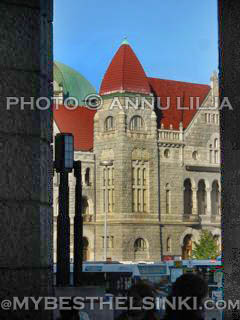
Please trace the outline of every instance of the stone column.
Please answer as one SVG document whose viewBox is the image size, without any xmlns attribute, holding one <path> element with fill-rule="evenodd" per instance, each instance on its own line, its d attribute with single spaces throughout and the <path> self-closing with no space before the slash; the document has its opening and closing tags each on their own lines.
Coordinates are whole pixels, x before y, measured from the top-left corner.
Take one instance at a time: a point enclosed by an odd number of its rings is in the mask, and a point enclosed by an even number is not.
<svg viewBox="0 0 240 320">
<path fill-rule="evenodd" d="M 0 2 L 0 107 L 1 111 L 0 124 L 0 228 L 1 232 L 0 243 L 0 300 L 7 299 L 13 302 L 13 297 L 19 297 L 20 301 L 25 297 L 52 296 L 52 171 L 52 116 L 51 107 L 42 112 L 36 105 L 36 97 L 52 97 L 52 15 L 52 0 L 5 0 Z M 0 310 L 0 319 L 34 319 L 51 319 L 51 311 L 44 311 L 41 305 L 39 311 L 32 311 L 33 304 L 30 303 L 27 311 Z M 29 102 L 32 96 L 32 105 L 24 106 L 20 102 L 21 96 L 23 101 Z M 7 97 L 15 97 L 13 105 L 7 104 Z"/>
<path fill-rule="evenodd" d="M 232 107 L 232 111 L 227 108 L 220 108 L 221 161 L 223 165 L 221 170 L 222 176 L 222 191 L 221 195 L 222 209 L 222 235 L 224 263 L 224 297 L 226 301 L 239 299 L 240 275 L 240 214 L 240 139 L 240 129 L 239 125 L 240 121 L 240 92 L 239 88 L 240 70 L 240 31 L 239 27 L 240 1 L 218 0 L 219 10 L 219 42 L 220 72 L 219 76 L 220 82 L 220 103 L 223 102 L 224 97 L 227 97 Z M 234 312 L 230 311 L 224 311 L 224 319 L 240 319 L 240 314 L 239 310 Z"/>
<path fill-rule="evenodd" d="M 206 213 L 205 211 L 206 216 L 210 217 L 211 215 L 211 188 L 206 188 Z"/>
<path fill-rule="evenodd" d="M 197 195 L 197 189 L 196 187 L 192 187 L 192 213 L 193 215 L 197 215 L 198 214 L 198 210 Z"/>
</svg>

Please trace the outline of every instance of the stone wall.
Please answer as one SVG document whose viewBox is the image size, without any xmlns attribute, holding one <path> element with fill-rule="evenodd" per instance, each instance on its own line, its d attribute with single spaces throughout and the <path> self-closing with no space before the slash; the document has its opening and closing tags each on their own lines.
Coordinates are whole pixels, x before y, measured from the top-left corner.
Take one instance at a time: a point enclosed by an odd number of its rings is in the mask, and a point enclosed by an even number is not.
<svg viewBox="0 0 240 320">
<path fill-rule="evenodd" d="M 52 97 L 52 61 L 52 24 L 53 16 L 52 1 L 7 0 L 0 3 L 0 28 L 1 32 L 0 43 L 1 50 L 0 61 L 0 84 L 1 90 L 0 105 L 1 109 L 0 128 L 1 161 L 0 182 L 1 194 L 0 201 L 1 227 L 0 254 L 1 281 L 0 292 L 0 300 L 7 299 L 18 296 L 19 298 L 35 296 L 52 296 L 52 151 L 51 147 L 52 137 L 52 110 L 40 111 L 34 103 L 32 111 L 28 105 L 24 107 L 18 103 L 7 110 L 6 97 L 24 97 L 25 101 L 29 101 L 30 97 Z M 18 311 L 14 313 L 0 310 L 0 319 L 12 319 L 13 315 L 22 319 L 51 319 L 51 313 L 43 310 L 31 311 L 32 305 L 29 311 Z"/>
</svg>

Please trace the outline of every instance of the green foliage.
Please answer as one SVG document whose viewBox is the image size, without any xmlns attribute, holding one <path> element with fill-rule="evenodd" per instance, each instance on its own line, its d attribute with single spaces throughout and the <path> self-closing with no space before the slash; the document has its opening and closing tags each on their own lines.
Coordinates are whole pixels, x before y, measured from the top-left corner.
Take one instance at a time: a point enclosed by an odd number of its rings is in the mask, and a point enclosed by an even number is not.
<svg viewBox="0 0 240 320">
<path fill-rule="evenodd" d="M 200 240 L 198 243 L 194 242 L 195 246 L 195 247 L 192 252 L 192 258 L 195 259 L 205 259 L 203 260 L 212 259 L 216 259 L 217 255 L 218 257 L 220 253 L 217 245 L 212 235 L 209 231 L 203 230 L 201 233 Z"/>
</svg>

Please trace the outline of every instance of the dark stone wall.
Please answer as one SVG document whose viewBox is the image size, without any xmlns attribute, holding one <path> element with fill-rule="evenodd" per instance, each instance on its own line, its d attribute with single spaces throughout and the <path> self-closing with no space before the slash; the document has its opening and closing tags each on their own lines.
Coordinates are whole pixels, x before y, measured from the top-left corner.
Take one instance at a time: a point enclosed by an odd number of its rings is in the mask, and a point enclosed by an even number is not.
<svg viewBox="0 0 240 320">
<path fill-rule="evenodd" d="M 221 102 L 225 96 L 228 98 L 233 110 L 229 110 L 227 107 L 222 109 L 220 119 L 221 129 L 222 185 L 222 232 L 223 246 L 224 268 L 224 294 L 225 300 L 231 299 L 235 300 L 239 299 L 240 273 L 240 172 L 240 22 L 239 18 L 240 10 L 240 1 L 218 0 L 219 10 L 219 36 L 220 90 Z M 240 319 L 239 310 L 234 312 L 230 311 L 225 311 L 224 319 Z"/>
<path fill-rule="evenodd" d="M 0 5 L 0 105 L 1 112 L 0 121 L 0 260 L 0 300 L 7 299 L 18 296 L 21 300 L 25 296 L 52 296 L 52 275 L 51 271 L 52 261 L 52 151 L 51 147 L 52 139 L 52 114 L 51 107 L 43 111 L 34 102 L 31 106 L 23 105 L 23 98 L 27 103 L 32 98 L 35 102 L 38 97 L 52 97 L 52 67 L 53 63 L 52 28 L 53 15 L 52 0 L 1 0 Z M 41 311 L 12 311 L 12 307 L 7 311 L 0 308 L 0 319 L 50 319 L 52 313 Z M 16 97 L 20 101 L 10 107 L 7 103 L 7 97 Z"/>
</svg>

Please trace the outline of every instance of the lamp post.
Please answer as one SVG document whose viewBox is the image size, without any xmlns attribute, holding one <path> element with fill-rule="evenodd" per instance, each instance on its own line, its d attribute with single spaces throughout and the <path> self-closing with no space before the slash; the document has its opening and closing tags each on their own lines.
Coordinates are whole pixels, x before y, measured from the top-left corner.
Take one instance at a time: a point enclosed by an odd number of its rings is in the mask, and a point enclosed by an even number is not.
<svg viewBox="0 0 240 320">
<path fill-rule="evenodd" d="M 82 205 L 82 184 L 81 165 L 81 161 L 74 161 L 74 174 L 76 179 L 75 194 L 75 206 L 74 229 L 74 286 L 80 286 L 81 284 L 83 256 L 83 228 Z"/>
<path fill-rule="evenodd" d="M 163 229 L 164 225 L 160 223 L 160 252 L 161 260 L 162 262 L 164 257 L 163 256 Z"/>
<path fill-rule="evenodd" d="M 104 219 L 104 259 L 106 262 L 107 258 L 107 223 L 108 205 L 108 179 L 105 179 L 105 196 L 104 203 L 105 201 Z M 113 165 L 113 161 L 111 160 L 100 161 L 100 166 L 104 167 L 106 171 L 106 176 L 104 177 L 107 177 L 107 168 Z"/>
<path fill-rule="evenodd" d="M 57 173 L 60 173 L 59 200 L 59 212 L 57 220 L 57 286 L 68 286 L 70 278 L 70 230 L 69 207 L 69 197 L 68 174 L 73 170 L 74 156 L 74 139 L 72 134 L 68 133 L 58 133 L 55 138 L 55 161 L 54 166 Z"/>
</svg>

